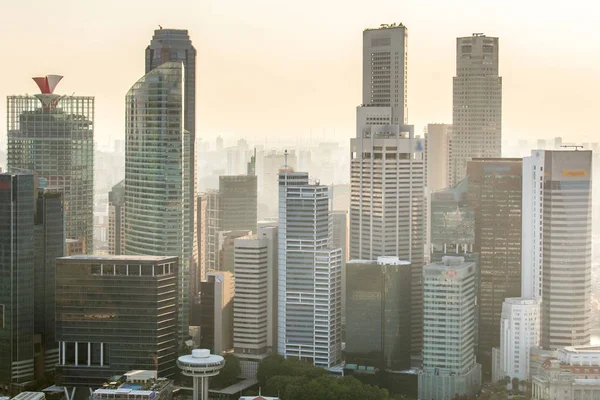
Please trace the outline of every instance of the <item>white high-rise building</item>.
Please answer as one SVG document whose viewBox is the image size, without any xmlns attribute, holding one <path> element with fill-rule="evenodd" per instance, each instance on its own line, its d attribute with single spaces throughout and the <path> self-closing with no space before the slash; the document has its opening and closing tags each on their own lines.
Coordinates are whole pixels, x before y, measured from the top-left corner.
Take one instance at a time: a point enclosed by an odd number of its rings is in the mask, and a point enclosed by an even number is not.
<svg viewBox="0 0 600 400">
<path fill-rule="evenodd" d="M 476 325 L 475 316 L 476 294 L 475 290 L 476 266 L 474 262 L 466 262 L 463 257 L 443 256 L 442 261 L 427 265 L 424 269 L 424 326 L 423 367 L 419 374 L 419 399 L 450 400 L 457 395 L 472 395 L 477 394 L 481 386 L 481 365 L 476 363 L 475 350 L 475 341 Z"/>
<path fill-rule="evenodd" d="M 235 289 L 233 325 L 233 343 L 235 351 L 235 355 L 241 359 L 242 374 L 247 377 L 255 377 L 258 363 L 276 348 L 277 331 L 276 327 L 277 317 L 276 311 L 277 243 L 277 227 L 261 227 L 256 235 L 250 235 L 235 239 Z"/>
<path fill-rule="evenodd" d="M 411 286 L 411 299 L 413 310 L 411 317 L 411 347 L 417 365 L 422 345 L 422 271 L 424 260 L 424 179 L 423 140 L 414 137 L 414 127 L 407 124 L 407 88 L 406 84 L 407 64 L 407 30 L 404 25 L 391 24 L 375 29 L 366 29 L 363 34 L 363 104 L 357 108 L 357 137 L 351 140 L 351 192 L 350 215 L 350 259 L 374 260 L 381 256 L 395 256 L 410 262 L 413 270 Z"/>
<path fill-rule="evenodd" d="M 473 36 L 457 38 L 456 61 L 456 75 L 453 79 L 453 114 L 452 135 L 450 143 L 449 183 L 451 187 L 461 181 L 466 175 L 468 161 L 474 158 L 494 158 L 501 157 L 502 83 L 502 79 L 499 75 L 499 42 L 497 37 L 488 37 L 481 33 L 474 33 Z"/>
<path fill-rule="evenodd" d="M 529 380 L 530 348 L 539 346 L 540 320 L 540 307 L 539 300 L 530 298 L 507 298 L 502 306 L 502 313 L 499 351 L 494 351 L 494 359 L 493 381 L 497 381 L 507 376 L 521 380 Z"/>
<path fill-rule="evenodd" d="M 541 347 L 549 349 L 570 346 L 588 345 L 590 340 L 591 296 L 591 196 L 592 151 L 555 151 L 533 150 L 531 157 L 523 158 L 522 266 L 522 296 L 541 299 Z"/>
<path fill-rule="evenodd" d="M 295 173 L 290 167 L 281 169 L 279 176 L 278 314 L 278 353 L 286 357 L 295 357 L 321 367 L 332 367 L 341 361 L 341 283 L 342 249 L 332 249 L 332 233 L 329 206 L 330 199 L 328 187 L 323 185 L 310 184 L 307 173 Z"/>
</svg>

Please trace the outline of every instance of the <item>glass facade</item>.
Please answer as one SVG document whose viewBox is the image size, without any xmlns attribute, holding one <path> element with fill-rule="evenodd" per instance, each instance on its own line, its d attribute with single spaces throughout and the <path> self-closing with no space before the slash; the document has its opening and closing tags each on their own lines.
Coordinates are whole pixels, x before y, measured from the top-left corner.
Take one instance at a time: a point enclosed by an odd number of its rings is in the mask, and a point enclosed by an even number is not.
<svg viewBox="0 0 600 400">
<path fill-rule="evenodd" d="M 500 325 L 503 301 L 507 298 L 520 297 L 521 291 L 522 188 L 522 159 L 496 158 L 498 159 L 476 159 L 469 161 L 467 172 L 469 177 L 468 202 L 474 213 L 475 221 L 475 233 L 474 252 L 479 254 L 479 288 L 478 293 L 479 319 L 479 337 L 478 360 L 482 366 L 484 375 L 488 380 L 491 376 L 491 358 L 492 348 L 500 346 Z"/>
<path fill-rule="evenodd" d="M 189 268 L 193 247 L 193 182 L 190 177 L 193 169 L 190 133 L 184 130 L 184 68 L 182 62 L 169 62 L 155 68 L 133 85 L 126 97 L 125 221 L 125 253 L 132 255 L 171 255 L 180 257 L 179 284 L 179 324 L 182 337 L 188 337 L 189 289 Z"/>
<path fill-rule="evenodd" d="M 410 328 L 411 306 L 410 299 L 411 265 L 407 262 L 401 262 L 396 258 L 391 262 L 385 260 L 389 257 L 381 257 L 379 261 L 351 261 L 346 264 L 346 308 L 346 363 L 375 367 L 381 369 L 396 371 L 409 369 L 411 365 L 410 342 L 411 335 Z"/>
<path fill-rule="evenodd" d="M 58 361 L 58 345 L 56 341 L 55 326 L 55 308 L 56 258 L 64 256 L 65 247 L 64 215 L 62 197 L 59 189 L 47 188 L 40 188 L 38 192 L 35 219 L 35 292 L 34 298 L 35 310 L 35 334 L 41 334 L 41 344 L 40 355 L 43 354 L 44 372 L 53 371 Z"/>
<path fill-rule="evenodd" d="M 241 175 L 237 176 L 219 176 L 219 182 L 221 225 L 220 230 L 228 231 L 231 230 L 248 230 L 252 232 L 257 232 L 257 177 L 253 175 Z"/>
<path fill-rule="evenodd" d="M 8 171 L 13 173 L 34 172 L 47 180 L 47 187 L 57 187 L 63 195 L 66 225 L 66 237 L 83 241 L 90 254 L 93 250 L 94 145 L 93 141 L 94 129 L 94 97 L 66 96 L 47 94 L 40 94 L 35 96 L 8 96 L 7 101 L 7 116 L 8 146 L 7 163 Z"/>
<path fill-rule="evenodd" d="M 174 257 L 112 256 L 75 256 L 57 259 L 56 264 L 56 335 L 60 348 L 59 364 L 57 368 L 57 383 L 61 385 L 98 387 L 111 376 L 120 375 L 125 371 L 137 369 L 156 370 L 159 377 L 171 377 L 175 375 L 178 337 L 177 320 L 177 293 L 178 259 Z"/>
<path fill-rule="evenodd" d="M 34 176 L 30 174 L 0 174 L 0 371 L 0 384 L 6 389 L 13 389 L 13 385 L 33 380 L 34 376 L 34 353 L 33 339 L 34 333 L 34 259 L 35 255 L 34 244 Z"/>
</svg>

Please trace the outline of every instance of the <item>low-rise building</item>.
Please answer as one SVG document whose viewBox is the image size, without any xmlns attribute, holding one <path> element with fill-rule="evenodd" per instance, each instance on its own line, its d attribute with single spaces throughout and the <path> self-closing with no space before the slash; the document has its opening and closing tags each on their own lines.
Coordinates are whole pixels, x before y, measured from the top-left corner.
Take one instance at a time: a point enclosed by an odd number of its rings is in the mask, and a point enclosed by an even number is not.
<svg viewBox="0 0 600 400">
<path fill-rule="evenodd" d="M 122 376 L 115 376 L 110 381 L 105 383 L 102 388 L 96 390 L 91 393 L 89 400 L 169 400 L 172 398 L 173 386 L 173 381 L 165 378 L 157 378 L 157 371 L 141 370 L 134 370 L 126 373 Z"/>
<path fill-rule="evenodd" d="M 589 346 L 566 347 L 557 351 L 557 358 L 545 360 L 537 374 L 532 376 L 532 400 L 584 400 L 600 398 L 600 346 Z"/>
</svg>

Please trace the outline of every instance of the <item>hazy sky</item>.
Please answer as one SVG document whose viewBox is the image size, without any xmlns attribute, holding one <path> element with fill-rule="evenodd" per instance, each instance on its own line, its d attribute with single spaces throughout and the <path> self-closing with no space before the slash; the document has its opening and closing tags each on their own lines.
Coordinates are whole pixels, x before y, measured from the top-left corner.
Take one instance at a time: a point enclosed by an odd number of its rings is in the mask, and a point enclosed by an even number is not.
<svg viewBox="0 0 600 400">
<path fill-rule="evenodd" d="M 565 1 L 491 0 L 487 1 L 337 0 L 93 0 L 15 1 L 3 0 L 0 9 L 0 93 L 1 147 L 6 147 L 6 95 L 38 92 L 31 76 L 50 74 L 65 75 L 56 93 L 96 96 L 96 137 L 100 145 L 124 136 L 124 96 L 132 84 L 144 74 L 144 51 L 159 23 L 164 27 L 188 29 L 197 52 L 197 129 L 200 137 L 212 139 L 218 134 L 261 139 L 311 137 L 344 140 L 355 135 L 355 108 L 361 101 L 361 59 L 363 29 L 384 23 L 403 22 L 409 30 L 408 59 L 409 121 L 419 133 L 427 122 L 451 122 L 452 81 L 455 71 L 455 38 L 477 32 L 500 37 L 500 72 L 503 79 L 503 139 L 564 137 L 569 141 L 599 141 L 597 116 L 600 110 L 600 32 L 597 25 L 600 8 L 595 1 Z"/>
</svg>

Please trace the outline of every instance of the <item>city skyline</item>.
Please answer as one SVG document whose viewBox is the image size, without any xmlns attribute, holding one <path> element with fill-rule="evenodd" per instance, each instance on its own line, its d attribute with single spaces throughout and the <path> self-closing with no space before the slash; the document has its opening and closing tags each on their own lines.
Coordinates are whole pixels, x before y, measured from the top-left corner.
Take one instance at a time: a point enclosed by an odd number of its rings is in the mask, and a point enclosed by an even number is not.
<svg viewBox="0 0 600 400">
<path fill-rule="evenodd" d="M 579 132 L 572 140 L 589 141 L 593 135 L 583 126 L 600 103 L 593 95 L 600 89 L 600 81 L 593 71 L 599 56 L 588 50 L 597 47 L 599 35 L 591 30 L 593 12 L 577 12 L 582 7 L 565 10 L 506 1 L 502 8 L 473 1 L 464 1 L 466 12 L 458 12 L 450 5 L 436 3 L 439 12 L 430 13 L 430 8 L 411 1 L 402 5 L 380 0 L 365 14 L 356 5 L 345 5 L 344 18 L 337 18 L 339 2 L 320 3 L 316 13 L 311 7 L 296 5 L 283 10 L 270 0 L 256 4 L 204 2 L 198 4 L 187 1 L 176 2 L 186 13 L 164 13 L 157 2 L 131 3 L 132 10 L 140 13 L 132 23 L 129 12 L 111 13 L 112 1 L 101 5 L 84 5 L 68 1 L 64 7 L 40 4 L 33 12 L 23 5 L 10 4 L 6 11 L 13 16 L 0 26 L 0 32 L 19 36 L 19 43 L 5 41 L 0 46 L 4 53 L 16 55 L 20 63 L 5 63 L 1 69 L 4 76 L 15 77 L 6 81 L 0 94 L 0 118 L 4 118 L 5 95 L 35 91 L 27 82 L 29 76 L 51 73 L 65 75 L 62 92 L 97 96 L 97 140 L 100 145 L 124 136 L 123 98 L 131 82 L 138 78 L 143 64 L 141 58 L 149 36 L 159 26 L 187 29 L 198 50 L 198 59 L 203 61 L 197 79 L 197 137 L 213 139 L 217 134 L 261 139 L 272 134 L 278 138 L 311 137 L 319 137 L 323 131 L 341 141 L 353 133 L 353 110 L 360 98 L 360 37 L 363 29 L 384 23 L 403 22 L 409 29 L 410 48 L 408 93 L 409 121 L 419 133 L 428 122 L 451 122 L 452 96 L 456 38 L 479 32 L 500 38 L 502 52 L 500 74 L 508 78 L 504 84 L 503 132 L 506 140 L 522 137 L 552 137 L 558 131 Z M 125 60 L 116 75 L 91 66 L 107 58 Z M 295 93 L 293 102 L 273 102 L 286 93 Z M 95 18 L 91 23 L 75 17 L 81 13 L 93 14 Z M 290 128 L 287 121 L 300 115 L 309 115 Z M 287 17 L 296 14 L 306 21 L 291 24 Z M 547 39 L 558 26 L 562 26 L 561 35 Z M 342 100 L 333 104 L 328 100 L 334 94 Z M 0 141 L 6 142 L 5 131 L 0 129 Z M 590 52 L 586 57 L 577 56 L 580 51 Z M 25 18 L 31 23 L 14 25 Z M 272 51 L 282 57 L 266 57 Z M 548 119 L 548 115 L 561 115 L 559 119 Z"/>
</svg>

